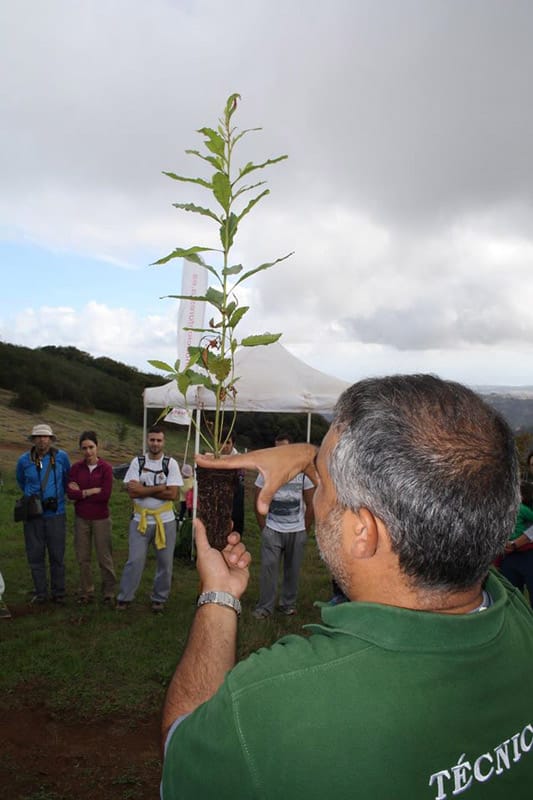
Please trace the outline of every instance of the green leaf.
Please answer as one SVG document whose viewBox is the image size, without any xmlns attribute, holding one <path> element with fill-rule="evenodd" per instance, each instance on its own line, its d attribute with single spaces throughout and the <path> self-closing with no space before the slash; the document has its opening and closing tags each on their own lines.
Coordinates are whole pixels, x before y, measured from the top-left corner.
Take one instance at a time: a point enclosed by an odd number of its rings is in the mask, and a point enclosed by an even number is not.
<svg viewBox="0 0 533 800">
<path fill-rule="evenodd" d="M 260 127 L 254 127 L 256 128 L 244 129 L 239 133 L 239 134 L 235 136 L 233 142 L 233 146 L 242 138 L 246 135 L 251 132 L 261 131 L 263 129 Z"/>
<path fill-rule="evenodd" d="M 234 200 L 241 195 L 258 187 L 266 184 L 266 181 L 260 181 L 254 184 L 242 186 L 239 190 L 234 193 L 233 198 Z M 232 185 L 232 188 L 236 182 L 235 180 Z"/>
<path fill-rule="evenodd" d="M 223 268 L 222 273 L 224 275 L 232 275 L 239 274 L 243 269 L 242 265 L 236 265 L 232 266 Z"/>
<path fill-rule="evenodd" d="M 249 213 L 252 208 L 264 197 L 270 193 L 270 189 L 266 189 L 248 203 L 248 204 L 238 216 L 238 222 L 240 222 L 245 215 Z"/>
<path fill-rule="evenodd" d="M 239 307 L 231 317 L 229 321 L 229 326 L 234 329 L 240 321 L 250 308 L 247 306 Z"/>
<path fill-rule="evenodd" d="M 228 122 L 235 111 L 237 107 L 237 101 L 241 99 L 241 95 L 237 93 L 232 93 L 228 98 L 226 102 L 225 111 L 225 117 Z"/>
<path fill-rule="evenodd" d="M 216 388 L 211 380 L 208 375 L 204 375 L 194 371 L 190 370 L 189 378 L 190 382 L 189 386 L 190 385 L 202 385 L 214 392 L 216 391 Z"/>
<path fill-rule="evenodd" d="M 180 359 L 177 359 L 175 362 L 174 366 L 174 370 L 176 373 L 179 372 L 180 366 Z"/>
<path fill-rule="evenodd" d="M 178 389 L 183 396 L 186 396 L 188 390 L 191 384 L 190 378 L 186 372 L 185 373 L 181 373 L 177 376 L 176 380 Z"/>
<path fill-rule="evenodd" d="M 208 302 L 214 306 L 222 313 L 224 302 L 224 297 L 223 293 L 217 290 L 212 287 L 208 287 L 205 297 Z"/>
<path fill-rule="evenodd" d="M 251 270 L 246 273 L 235 283 L 233 288 L 235 288 L 241 283 L 254 274 L 260 271 L 268 269 L 276 264 L 281 262 L 293 255 L 293 252 L 290 253 L 271 262 L 265 263 Z"/>
<path fill-rule="evenodd" d="M 189 346 L 188 349 L 189 361 L 187 365 L 188 369 L 196 364 L 200 361 L 202 353 L 204 348 L 196 346 Z"/>
<path fill-rule="evenodd" d="M 205 127 L 198 130 L 198 133 L 203 134 L 206 138 L 204 143 L 208 150 L 218 156 L 224 156 L 225 142 L 221 135 L 216 131 L 211 128 Z"/>
<path fill-rule="evenodd" d="M 202 186 L 211 190 L 213 189 L 211 182 L 205 180 L 201 178 L 195 178 L 180 176 L 174 173 L 163 171 L 163 174 L 175 180 L 182 182 L 186 182 L 198 184 Z"/>
<path fill-rule="evenodd" d="M 208 359 L 207 370 L 216 378 L 217 382 L 222 383 L 227 378 L 230 373 L 232 359 L 216 355 L 210 351 L 208 355 Z"/>
<path fill-rule="evenodd" d="M 282 334 L 276 334 L 264 333 L 266 334 L 248 336 L 241 340 L 241 346 L 248 347 L 252 347 L 262 345 L 268 345 L 278 341 Z"/>
<path fill-rule="evenodd" d="M 167 363 L 163 361 L 157 360 L 150 360 L 147 362 L 157 369 L 168 372 L 173 373 L 175 369 Z M 178 366 L 176 369 L 179 369 L 179 362 L 177 362 Z"/>
<path fill-rule="evenodd" d="M 214 196 L 227 214 L 229 210 L 231 195 L 231 185 L 227 174 L 219 171 L 214 174 L 212 180 L 212 188 Z"/>
<path fill-rule="evenodd" d="M 231 247 L 238 228 L 238 218 L 234 213 L 230 213 L 228 217 L 224 219 L 220 231 L 221 242 L 225 252 L 228 252 Z"/>
<path fill-rule="evenodd" d="M 270 165 L 272 165 L 288 158 L 288 155 L 283 155 L 273 159 L 269 159 L 264 162 L 260 164 L 253 164 L 252 162 L 248 162 L 244 167 L 240 169 L 238 177 L 235 182 L 235 183 L 241 179 L 247 174 L 258 169 L 262 169 Z"/>
<path fill-rule="evenodd" d="M 173 251 L 169 255 L 154 262 L 150 265 L 160 265 L 166 263 L 172 259 L 180 257 L 185 258 L 208 269 L 214 270 L 204 263 L 203 259 L 198 254 L 202 252 L 221 252 L 213 248 L 197 246 L 185 249 L 183 248 L 177 248 Z"/>
<path fill-rule="evenodd" d="M 224 161 L 220 158 L 216 156 L 207 156 L 196 150 L 185 150 L 185 153 L 194 155 L 203 160 L 209 163 L 213 166 L 218 170 L 222 170 L 224 167 Z"/>
<path fill-rule="evenodd" d="M 216 215 L 216 213 L 210 210 L 196 205 L 192 203 L 173 203 L 173 207 L 177 208 L 209 217 L 220 223 L 221 219 Z"/>
<path fill-rule="evenodd" d="M 215 329 L 214 331 L 214 326 L 211 327 L 213 328 L 201 328 L 187 327 L 183 326 L 182 330 L 187 331 L 208 334 L 210 333 L 214 335 L 217 333 Z"/>
<path fill-rule="evenodd" d="M 208 299 L 206 295 L 202 296 L 188 295 L 169 295 L 159 298 L 162 299 L 178 299 L 195 300 L 203 302 L 208 302 Z"/>
<path fill-rule="evenodd" d="M 228 303 L 225 309 L 225 314 L 229 319 L 233 313 L 237 305 L 236 301 L 230 301 L 232 302 Z"/>
</svg>

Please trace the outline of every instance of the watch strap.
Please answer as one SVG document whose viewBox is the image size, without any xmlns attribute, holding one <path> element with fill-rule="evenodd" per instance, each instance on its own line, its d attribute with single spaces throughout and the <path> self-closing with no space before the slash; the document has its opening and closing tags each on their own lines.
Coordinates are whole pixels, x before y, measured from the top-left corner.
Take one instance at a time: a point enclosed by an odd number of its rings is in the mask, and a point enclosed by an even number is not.
<svg viewBox="0 0 533 800">
<path fill-rule="evenodd" d="M 197 607 L 207 604 L 216 604 L 232 608 L 240 617 L 241 611 L 241 604 L 238 598 L 234 597 L 231 593 L 223 591 L 209 591 L 201 594 L 198 598 L 197 603 Z"/>
</svg>

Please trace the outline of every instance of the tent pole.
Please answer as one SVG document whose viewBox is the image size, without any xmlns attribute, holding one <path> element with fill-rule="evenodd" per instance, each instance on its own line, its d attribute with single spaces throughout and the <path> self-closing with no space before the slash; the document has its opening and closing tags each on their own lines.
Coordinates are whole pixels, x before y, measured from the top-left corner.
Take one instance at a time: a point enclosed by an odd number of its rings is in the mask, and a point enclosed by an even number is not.
<svg viewBox="0 0 533 800">
<path fill-rule="evenodd" d="M 308 412 L 307 417 L 307 443 L 310 443 L 311 431 L 311 412 Z"/>
<path fill-rule="evenodd" d="M 198 489 L 196 473 L 196 468 L 194 472 L 195 479 L 194 479 L 193 510 L 193 520 L 191 548 L 191 560 L 193 560 L 195 556 L 194 529 L 194 523 L 197 513 L 197 499 Z M 197 405 L 196 412 L 195 437 L 195 455 L 199 453 L 200 445 L 200 435 L 201 413 L 199 405 Z"/>
<path fill-rule="evenodd" d="M 187 434 L 186 444 L 185 449 L 182 466 L 186 463 L 187 459 L 189 446 L 190 442 L 191 430 L 192 422 L 190 419 Z"/>
<path fill-rule="evenodd" d="M 140 452 L 144 454 L 145 445 L 147 434 L 147 409 L 146 405 L 143 404 L 143 438 Z"/>
</svg>

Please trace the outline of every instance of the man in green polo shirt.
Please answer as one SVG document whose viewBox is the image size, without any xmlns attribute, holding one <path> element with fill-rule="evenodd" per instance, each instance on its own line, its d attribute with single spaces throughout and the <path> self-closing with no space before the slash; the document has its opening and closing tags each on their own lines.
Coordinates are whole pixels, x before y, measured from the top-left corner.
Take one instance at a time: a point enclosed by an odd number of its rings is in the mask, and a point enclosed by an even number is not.
<svg viewBox="0 0 533 800">
<path fill-rule="evenodd" d="M 224 553 L 210 549 L 201 522 L 196 529 L 201 593 L 189 640 L 168 691 L 163 716 L 163 734 L 166 750 L 162 784 L 162 800 L 178 798 L 276 798 L 394 800 L 444 800 L 462 795 L 471 800 L 527 800 L 533 791 L 533 699 L 529 689 L 533 649 L 533 614 L 518 592 L 488 569 L 512 531 L 518 504 L 518 467 L 512 433 L 501 417 L 464 386 L 425 375 L 369 379 L 351 386 L 338 401 L 332 426 L 318 453 L 310 445 L 295 445 L 221 459 L 216 466 L 260 469 L 265 482 L 257 506 L 265 511 L 275 490 L 298 472 L 305 471 L 317 486 L 314 498 L 317 541 L 324 561 L 351 602 L 322 609 L 322 624 L 308 626 L 309 637 L 289 636 L 234 666 L 239 602 L 247 584 L 250 557 L 237 534 L 230 534 Z"/>
</svg>

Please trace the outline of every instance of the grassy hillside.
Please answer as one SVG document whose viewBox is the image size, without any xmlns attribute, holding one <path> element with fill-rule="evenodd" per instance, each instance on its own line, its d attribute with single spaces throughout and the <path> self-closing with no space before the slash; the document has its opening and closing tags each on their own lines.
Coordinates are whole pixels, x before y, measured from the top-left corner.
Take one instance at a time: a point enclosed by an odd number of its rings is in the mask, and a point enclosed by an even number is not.
<svg viewBox="0 0 533 800">
<path fill-rule="evenodd" d="M 90 429 L 97 431 L 100 443 L 99 450 L 100 456 L 114 465 L 127 461 L 142 449 L 142 428 L 131 423 L 123 416 L 104 411 L 79 411 L 57 404 L 51 403 L 46 410 L 38 414 L 17 409 L 10 406 L 14 393 L 0 388 L 0 468 L 3 472 L 14 468 L 17 459 L 29 446 L 27 439 L 34 424 L 42 422 L 50 424 L 58 438 L 57 446 L 67 451 L 72 460 L 80 458 L 78 443 L 80 432 Z M 165 427 L 168 453 L 179 458 L 183 454 L 186 441 L 185 429 L 175 425 L 163 423 Z"/>
</svg>

